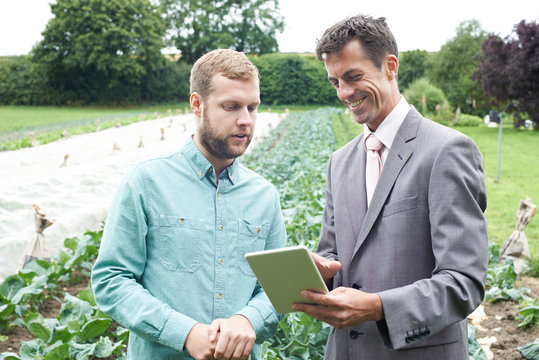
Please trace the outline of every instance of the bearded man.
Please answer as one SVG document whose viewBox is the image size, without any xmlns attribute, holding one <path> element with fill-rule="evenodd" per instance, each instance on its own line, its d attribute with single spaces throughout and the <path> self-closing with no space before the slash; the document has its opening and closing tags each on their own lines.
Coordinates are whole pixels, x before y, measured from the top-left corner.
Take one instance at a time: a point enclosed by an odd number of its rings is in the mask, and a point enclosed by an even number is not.
<svg viewBox="0 0 539 360">
<path fill-rule="evenodd" d="M 242 52 L 221 49 L 210 52 L 199 59 L 192 68 L 190 105 L 197 122 L 195 135 L 179 151 L 140 163 L 130 171 L 119 186 L 107 218 L 99 255 L 92 274 L 92 283 L 97 305 L 130 331 L 127 359 L 260 359 L 262 342 L 274 334 L 279 318 L 244 258 L 245 252 L 284 247 L 286 235 L 277 191 L 269 182 L 240 164 L 236 158 L 244 153 L 252 139 L 260 97 L 258 71 Z"/>
</svg>

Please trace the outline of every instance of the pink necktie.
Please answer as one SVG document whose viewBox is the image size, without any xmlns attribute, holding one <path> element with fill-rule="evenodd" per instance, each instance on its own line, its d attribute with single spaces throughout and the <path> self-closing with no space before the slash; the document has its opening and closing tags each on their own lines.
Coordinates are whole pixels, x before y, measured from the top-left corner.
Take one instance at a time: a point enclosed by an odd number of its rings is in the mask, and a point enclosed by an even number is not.
<svg viewBox="0 0 539 360">
<path fill-rule="evenodd" d="M 371 132 L 365 141 L 365 146 L 367 151 L 366 166 L 366 182 L 367 204 L 370 205 L 371 200 L 382 169 L 381 151 L 384 145 Z"/>
</svg>

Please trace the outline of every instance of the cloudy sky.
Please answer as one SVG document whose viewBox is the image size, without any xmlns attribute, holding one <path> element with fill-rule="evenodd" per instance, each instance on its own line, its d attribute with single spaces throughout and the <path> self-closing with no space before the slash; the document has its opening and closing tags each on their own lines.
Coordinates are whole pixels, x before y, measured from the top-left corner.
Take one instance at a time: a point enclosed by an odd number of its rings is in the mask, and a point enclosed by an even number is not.
<svg viewBox="0 0 539 360">
<path fill-rule="evenodd" d="M 360 0 L 279 0 L 281 13 L 285 18 L 286 27 L 283 33 L 277 36 L 281 52 L 313 52 L 316 40 L 320 37 L 325 29 L 343 18 L 359 13 L 386 17 L 389 25 L 395 36 L 401 51 L 418 49 L 436 52 L 446 41 L 454 36 L 459 23 L 466 20 L 477 19 L 484 30 L 504 37 L 510 34 L 514 26 L 523 19 L 530 21 L 539 21 L 539 6 L 537 0 L 453 0 L 449 1 L 425 0 L 410 0 L 406 1 L 390 0 L 383 1 L 375 0 L 368 1 Z M 41 34 L 51 16 L 49 4 L 52 0 L 0 0 L 0 56 L 27 54 L 35 43 L 41 39 Z"/>
</svg>

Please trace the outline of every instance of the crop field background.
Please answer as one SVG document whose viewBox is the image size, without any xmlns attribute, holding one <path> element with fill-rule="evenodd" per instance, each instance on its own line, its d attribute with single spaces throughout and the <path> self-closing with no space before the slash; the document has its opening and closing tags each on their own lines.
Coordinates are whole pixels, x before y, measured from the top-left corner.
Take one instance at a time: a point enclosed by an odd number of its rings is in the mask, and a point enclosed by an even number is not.
<svg viewBox="0 0 539 360">
<path fill-rule="evenodd" d="M 97 231 L 64 241 L 65 248 L 50 263 L 38 259 L 18 273 L 7 278 L 0 286 L 0 359 L 92 359 L 97 358 L 124 359 L 128 332 L 96 307 L 88 282 L 88 277 L 98 251 L 101 233 Z M 329 107 L 311 110 L 307 108 L 293 109 L 266 138 L 241 159 L 243 163 L 271 181 L 279 190 L 288 237 L 288 245 L 303 244 L 312 249 L 316 248 L 320 232 L 320 222 L 325 203 L 324 192 L 326 165 L 330 154 L 362 131 L 342 109 Z M 515 228 L 515 217 L 519 200 L 528 196 L 535 200 L 539 198 L 539 161 L 536 155 L 539 148 L 539 133 L 507 127 L 503 129 L 501 181 L 496 182 L 498 130 L 481 126 L 457 128 L 476 141 L 484 158 L 488 199 L 487 218 L 491 243 L 491 263 L 487 280 L 487 302 L 497 304 L 510 303 L 517 307 L 516 324 L 510 323 L 509 330 L 519 337 L 518 344 L 504 345 L 509 353 L 517 353 L 516 347 L 531 343 L 537 335 L 535 324 L 539 319 L 539 306 L 536 296 L 517 284 L 517 275 L 511 263 L 501 264 L 496 252 Z M 329 326 L 300 313 L 291 313 L 282 320 L 276 335 L 263 344 L 264 355 L 267 360 L 288 359 L 322 359 Z M 529 241 L 532 257 L 538 254 L 539 225 L 537 219 L 532 219 L 525 232 Z M 470 358 L 485 360 L 486 356 L 476 339 L 474 328 L 470 325 Z M 51 304 L 56 304 L 56 311 L 45 311 Z M 289 112 L 284 108 L 276 108 L 271 111 Z"/>
</svg>

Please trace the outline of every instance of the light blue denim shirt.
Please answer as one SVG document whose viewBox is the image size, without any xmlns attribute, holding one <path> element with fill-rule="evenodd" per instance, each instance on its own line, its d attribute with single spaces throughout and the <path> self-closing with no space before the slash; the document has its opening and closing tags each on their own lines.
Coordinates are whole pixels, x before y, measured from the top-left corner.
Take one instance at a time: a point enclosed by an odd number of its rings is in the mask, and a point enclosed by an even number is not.
<svg viewBox="0 0 539 360">
<path fill-rule="evenodd" d="M 242 165 L 237 160 L 221 174 L 217 183 L 212 166 L 200 152 L 191 139 L 180 151 L 158 158 L 142 162 L 129 171 L 116 192 L 106 222 L 98 258 L 92 272 L 92 286 L 98 306 L 121 324 L 131 330 L 127 359 L 192 359 L 184 348 L 185 339 L 196 322 L 208 324 L 215 319 L 241 314 L 248 318 L 258 337 L 251 353 L 253 359 L 260 359 L 262 341 L 274 334 L 279 318 L 243 256 L 246 252 L 283 247 L 287 238 L 277 191 L 269 182 Z"/>
</svg>

